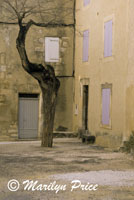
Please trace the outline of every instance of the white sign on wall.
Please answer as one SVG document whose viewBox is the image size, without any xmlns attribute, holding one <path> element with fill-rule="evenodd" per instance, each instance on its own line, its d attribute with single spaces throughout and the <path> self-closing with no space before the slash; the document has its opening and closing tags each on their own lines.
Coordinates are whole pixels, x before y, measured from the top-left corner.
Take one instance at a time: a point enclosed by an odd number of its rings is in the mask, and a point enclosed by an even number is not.
<svg viewBox="0 0 134 200">
<path fill-rule="evenodd" d="M 45 62 L 59 62 L 59 38 L 53 37 L 45 37 Z"/>
</svg>

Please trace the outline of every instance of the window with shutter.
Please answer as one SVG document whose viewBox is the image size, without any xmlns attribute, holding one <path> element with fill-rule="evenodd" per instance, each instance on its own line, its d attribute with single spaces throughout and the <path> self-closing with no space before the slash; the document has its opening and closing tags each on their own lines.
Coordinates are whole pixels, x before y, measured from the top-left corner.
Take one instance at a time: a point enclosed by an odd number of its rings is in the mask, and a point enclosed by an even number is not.
<svg viewBox="0 0 134 200">
<path fill-rule="evenodd" d="M 112 20 L 105 22 L 104 29 L 105 29 L 104 32 L 104 57 L 107 57 L 112 56 L 112 24 L 113 26 Z"/>
<path fill-rule="evenodd" d="M 103 89 L 102 90 L 102 125 L 109 125 L 110 123 L 110 103 L 111 93 L 111 89 L 109 88 L 105 88 Z"/>
<path fill-rule="evenodd" d="M 45 37 L 45 62 L 59 62 L 59 38 L 51 37 Z"/>
<path fill-rule="evenodd" d="M 88 61 L 88 57 L 89 51 L 88 53 L 89 49 L 89 30 L 87 30 L 83 32 L 83 62 L 87 62 Z"/>
<path fill-rule="evenodd" d="M 90 2 L 90 0 L 84 0 L 84 6 L 87 6 Z"/>
</svg>

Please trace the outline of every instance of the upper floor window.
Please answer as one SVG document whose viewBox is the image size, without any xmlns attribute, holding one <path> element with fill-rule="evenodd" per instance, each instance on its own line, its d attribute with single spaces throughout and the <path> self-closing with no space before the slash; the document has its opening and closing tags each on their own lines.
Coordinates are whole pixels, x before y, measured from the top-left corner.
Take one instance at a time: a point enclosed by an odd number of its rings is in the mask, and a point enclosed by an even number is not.
<svg viewBox="0 0 134 200">
<path fill-rule="evenodd" d="M 59 62 L 59 38 L 53 37 L 45 37 L 45 62 Z"/>
<path fill-rule="evenodd" d="M 84 6 L 87 6 L 90 2 L 90 0 L 84 0 Z"/>
<path fill-rule="evenodd" d="M 89 30 L 87 30 L 83 32 L 83 62 L 88 62 L 88 58 L 89 54 L 88 56 L 89 52 Z"/>
<path fill-rule="evenodd" d="M 113 26 L 112 28 L 113 24 L 112 20 L 105 22 L 104 27 L 104 57 L 107 57 L 112 56 L 112 32 Z"/>
</svg>

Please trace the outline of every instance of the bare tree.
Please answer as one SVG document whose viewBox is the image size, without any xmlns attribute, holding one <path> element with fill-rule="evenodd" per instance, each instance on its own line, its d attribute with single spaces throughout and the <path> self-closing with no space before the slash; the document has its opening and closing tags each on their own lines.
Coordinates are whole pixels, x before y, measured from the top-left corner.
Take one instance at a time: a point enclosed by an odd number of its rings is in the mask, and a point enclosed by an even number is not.
<svg viewBox="0 0 134 200">
<path fill-rule="evenodd" d="M 30 74 L 34 78 L 38 81 L 40 87 L 42 92 L 43 102 L 42 111 L 43 117 L 42 132 L 41 130 L 42 137 L 42 141 L 41 145 L 45 147 L 52 147 L 53 139 L 53 128 L 56 102 L 58 91 L 60 86 L 60 82 L 56 76 L 55 72 L 53 67 L 47 64 L 44 65 L 31 62 L 27 54 L 25 46 L 26 37 L 29 30 L 31 26 L 35 25 L 41 27 L 59 27 L 74 26 L 74 23 L 67 23 L 73 16 L 73 6 L 71 9 L 70 4 L 71 0 L 63 0 L 65 1 L 57 0 L 5 0 L 1 1 L 1 8 L 5 10 L 6 15 L 4 16 L 4 20 L 0 22 L 6 24 L 18 24 L 19 28 L 18 36 L 16 40 L 16 46 L 21 60 L 22 66 L 26 72 Z"/>
</svg>

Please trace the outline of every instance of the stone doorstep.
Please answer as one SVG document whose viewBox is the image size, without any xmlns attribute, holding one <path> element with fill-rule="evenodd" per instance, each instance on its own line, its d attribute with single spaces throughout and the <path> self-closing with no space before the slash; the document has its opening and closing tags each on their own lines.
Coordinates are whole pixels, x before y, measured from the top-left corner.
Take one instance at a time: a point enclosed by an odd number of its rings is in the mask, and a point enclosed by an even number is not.
<svg viewBox="0 0 134 200">
<path fill-rule="evenodd" d="M 53 137 L 56 138 L 74 138 L 78 136 L 78 134 L 73 132 L 61 131 L 54 131 L 53 133 Z M 39 137 L 38 138 L 32 139 L 17 139 L 17 141 L 38 141 L 42 139 Z"/>
<path fill-rule="evenodd" d="M 53 133 L 53 137 L 56 138 L 73 138 L 78 137 L 78 134 L 73 132 L 61 131 L 54 131 Z M 34 139 L 30 138 L 32 139 L 20 139 L 14 136 L 11 136 L 11 137 L 3 135 L 0 139 L 0 142 L 7 141 L 15 141 L 13 142 L 17 141 L 15 142 L 20 141 L 39 141 L 42 139 L 39 137 Z"/>
<path fill-rule="evenodd" d="M 54 131 L 53 134 L 54 138 L 65 138 L 63 137 L 72 138 L 76 137 L 79 135 L 77 133 L 66 131 Z"/>
</svg>

